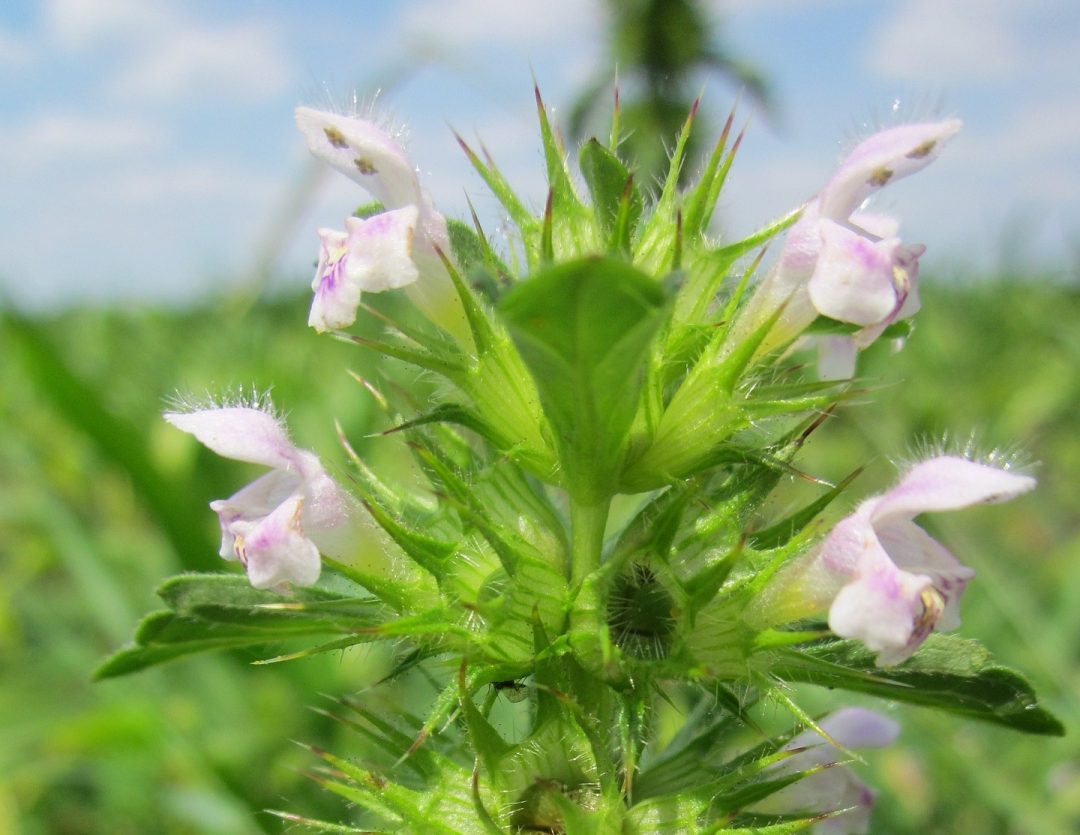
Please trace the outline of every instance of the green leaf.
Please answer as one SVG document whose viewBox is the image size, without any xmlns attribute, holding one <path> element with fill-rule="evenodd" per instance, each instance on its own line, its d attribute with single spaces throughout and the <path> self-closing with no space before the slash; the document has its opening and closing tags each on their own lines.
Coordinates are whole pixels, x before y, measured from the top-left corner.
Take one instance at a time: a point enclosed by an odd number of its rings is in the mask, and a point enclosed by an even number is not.
<svg viewBox="0 0 1080 835">
<path fill-rule="evenodd" d="M 496 325 L 489 319 L 489 313 L 482 307 L 472 291 L 467 285 L 452 261 L 440 249 L 439 254 L 442 258 L 447 272 L 451 279 L 463 308 L 476 350 L 481 354 L 489 352 L 497 337 Z"/>
<path fill-rule="evenodd" d="M 553 202 L 560 220 L 571 222 L 570 213 L 578 214 L 582 204 L 575 193 L 565 159 L 565 151 L 549 119 L 538 87 L 534 87 L 535 99 L 547 172 L 548 184 L 553 197 Z"/>
<path fill-rule="evenodd" d="M 429 411 L 383 431 L 383 436 L 432 424 L 454 424 L 468 429 L 476 433 L 491 443 L 495 443 L 497 439 L 492 428 L 474 413 L 460 404 L 450 403 L 443 403 L 435 406 Z"/>
<path fill-rule="evenodd" d="M 662 288 L 649 277 L 621 261 L 592 257 L 546 269 L 510 291 L 503 299 L 499 309 L 510 325 L 511 334 L 535 379 L 543 405 L 555 431 L 570 490 L 583 496 L 595 496 L 608 489 L 612 474 L 621 462 L 624 440 L 637 408 L 649 343 L 668 312 Z"/>
<path fill-rule="evenodd" d="M 783 546 L 798 534 L 841 493 L 848 487 L 861 472 L 863 468 L 859 467 L 847 476 L 833 488 L 823 495 L 788 517 L 767 528 L 750 535 L 749 540 L 750 546 L 758 550 L 774 549 Z"/>
<path fill-rule="evenodd" d="M 359 205 L 353 212 L 353 216 L 365 220 L 385 212 L 386 208 L 382 202 L 378 200 Z"/>
<path fill-rule="evenodd" d="M 380 830 L 373 830 L 368 827 L 362 829 L 354 827 L 304 817 L 291 812 L 271 809 L 266 809 L 266 813 L 274 816 L 290 823 L 298 825 L 306 829 L 331 835 L 366 835 L 371 832 Z"/>
<path fill-rule="evenodd" d="M 708 807 L 708 802 L 700 798 L 686 795 L 675 795 L 658 798 L 651 798 L 634 804 L 628 811 L 626 832 L 653 835 L 676 835 L 700 831 L 700 821 Z"/>
<path fill-rule="evenodd" d="M 708 256 L 729 263 L 767 242 L 793 225 L 802 215 L 805 207 L 799 207 L 776 219 L 747 236 L 733 243 L 710 252 Z"/>
<path fill-rule="evenodd" d="M 609 237 L 615 230 L 624 196 L 630 183 L 628 229 L 633 230 L 641 216 L 643 208 L 643 201 L 639 191 L 633 187 L 630 172 L 618 157 L 593 138 L 582 146 L 579 157 L 579 165 L 592 199 L 594 212 L 601 230 Z"/>
<path fill-rule="evenodd" d="M 734 108 L 728 115 L 723 129 L 715 144 L 696 185 L 684 197 L 685 215 L 685 227 L 688 234 L 696 235 L 707 227 L 724 179 L 733 159 L 734 149 L 728 153 L 727 145 L 733 125 L 735 113 Z"/>
<path fill-rule="evenodd" d="M 654 263 L 663 260 L 666 251 L 671 243 L 669 230 L 674 225 L 680 201 L 679 183 L 693 124 L 698 110 L 698 102 L 695 102 L 683 124 L 671 154 L 668 171 L 650 217 L 641 234 L 640 240 L 639 253 Z"/>
<path fill-rule="evenodd" d="M 745 129 L 736 136 L 730 148 L 727 150 L 727 141 L 732 123 L 732 112 L 695 189 L 686 199 L 687 215 L 686 231 L 688 235 L 696 236 L 707 230 L 727 176 L 743 138 Z"/>
<path fill-rule="evenodd" d="M 452 380 L 461 380 L 465 368 L 455 356 L 439 356 L 427 350 L 419 350 L 406 346 L 350 334 L 337 334 L 340 339 L 371 349 L 388 356 L 442 375 Z"/>
<path fill-rule="evenodd" d="M 456 261 L 466 275 L 470 274 L 474 269 L 484 269 L 491 267 L 491 260 L 494 256 L 490 246 L 476 231 L 467 224 L 461 221 L 453 219 L 447 219 L 447 229 L 451 250 Z M 502 272 L 506 272 L 505 265 Z"/>
<path fill-rule="evenodd" d="M 198 642 L 194 641 L 181 645 L 145 646 L 133 645 L 118 651 L 105 660 L 93 673 L 93 680 L 102 680 L 114 678 L 143 670 L 183 656 L 212 650 L 244 647 L 257 642 L 250 639 L 236 638 L 223 638 Z M 266 638 L 260 637 L 260 642 Z"/>
<path fill-rule="evenodd" d="M 457 547 L 457 543 L 441 541 L 425 535 L 403 524 L 374 501 L 365 501 L 365 507 L 382 529 L 387 532 L 409 557 L 438 581 L 445 577 L 448 563 L 454 554 Z"/>
<path fill-rule="evenodd" d="M 303 829 L 325 833 L 329 835 L 367 835 L 371 832 L 379 832 L 379 830 L 373 830 L 366 826 L 361 830 L 354 826 L 349 826 L 339 823 L 330 823 L 326 821 L 319 821 L 312 818 L 307 818 L 293 812 L 286 812 L 279 809 L 267 809 L 266 812 L 277 818 L 300 825 Z"/>
<path fill-rule="evenodd" d="M 447 219 L 448 236 L 453 257 L 472 289 L 493 303 L 500 294 L 503 286 L 509 279 L 510 271 L 492 248 L 470 203 L 474 223 L 473 227 L 455 219 Z"/>
<path fill-rule="evenodd" d="M 815 824 L 836 816 L 831 813 L 807 818 L 801 818 L 778 823 L 759 826 L 733 828 L 720 824 L 705 831 L 705 833 L 722 832 L 728 835 L 788 835 L 805 830 Z"/>
<path fill-rule="evenodd" d="M 509 753 L 510 747 L 480 712 L 474 703 L 472 695 L 468 689 L 464 662 L 459 673 L 459 693 L 460 703 L 472 750 L 483 765 L 491 781 L 496 784 L 500 782 L 499 766 L 504 757 Z"/>
<path fill-rule="evenodd" d="M 245 577 L 237 575 L 208 574 L 188 574 L 170 578 L 156 592 L 174 612 L 217 623 L 232 623 L 253 628 L 287 632 L 321 630 L 336 631 L 370 627 L 378 623 L 386 610 L 370 598 L 343 597 L 339 594 L 316 588 L 297 588 L 287 595 L 252 588 Z"/>
<path fill-rule="evenodd" d="M 457 141 L 469 160 L 490 190 L 504 207 L 512 220 L 524 234 L 535 231 L 536 221 L 515 193 L 502 173 L 489 157 L 486 163 L 475 153 L 461 137 L 455 133 Z"/>
<path fill-rule="evenodd" d="M 637 775 L 634 782 L 634 798 L 639 801 L 664 795 L 685 797 L 697 789 L 715 780 L 717 774 L 708 757 L 718 743 L 732 728 L 737 720 L 735 714 L 725 710 L 718 710 L 715 701 L 703 698 L 692 712 L 683 726 L 667 746 L 650 760 L 648 766 Z"/>
<path fill-rule="evenodd" d="M 988 651 L 978 642 L 951 635 L 933 634 L 915 655 L 898 668 L 878 669 L 874 663 L 874 654 L 857 642 L 832 640 L 798 651 L 785 651 L 777 654 L 781 661 L 770 671 L 779 678 L 866 693 L 898 701 L 928 706 L 1033 734 L 1059 736 L 1064 734 L 1064 727 L 1054 715 L 1039 705 L 1032 686 L 1021 674 L 993 663 Z"/>
<path fill-rule="evenodd" d="M 290 597 L 252 588 L 244 576 L 188 574 L 168 579 L 157 591 L 170 610 L 151 613 L 137 625 L 133 644 L 112 655 L 94 673 L 95 678 L 104 679 L 134 672 L 181 657 L 210 650 L 262 646 L 301 636 L 322 635 L 347 635 L 337 643 L 350 644 L 376 640 L 380 637 L 372 629 L 383 621 L 385 609 L 372 599 L 348 598 L 317 588 L 296 589 Z"/>
<path fill-rule="evenodd" d="M 262 645 L 300 634 L 317 634 L 328 630 L 312 625 L 275 634 L 273 630 L 237 624 L 221 624 L 162 610 L 147 616 L 137 628 L 135 643 L 110 656 L 94 673 L 94 678 L 98 680 L 125 675 L 181 657 L 211 650 L 237 648 Z M 373 639 L 357 635 L 356 642 Z"/>
<path fill-rule="evenodd" d="M 172 610 L 189 612 L 203 606 L 216 606 L 240 608 L 249 608 L 260 605 L 287 602 L 315 603 L 340 599 L 340 596 L 314 588 L 295 589 L 292 594 L 285 596 L 272 591 L 255 589 L 245 576 L 233 574 L 202 574 L 193 573 L 180 575 L 167 579 L 155 592 Z"/>
</svg>

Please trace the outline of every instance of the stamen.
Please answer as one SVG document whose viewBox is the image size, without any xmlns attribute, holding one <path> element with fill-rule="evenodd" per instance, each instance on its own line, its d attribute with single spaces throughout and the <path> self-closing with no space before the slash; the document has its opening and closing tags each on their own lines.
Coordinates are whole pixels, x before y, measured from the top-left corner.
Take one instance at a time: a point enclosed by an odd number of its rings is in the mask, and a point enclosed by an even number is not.
<svg viewBox="0 0 1080 835">
<path fill-rule="evenodd" d="M 234 534 L 233 549 L 235 555 L 242 566 L 246 568 L 248 564 L 245 541 L 242 535 Z"/>
<path fill-rule="evenodd" d="M 932 586 L 927 586 L 920 594 L 920 600 L 923 607 L 922 611 L 915 620 L 912 637 L 920 641 L 931 631 L 943 612 L 945 604 L 945 600 L 941 593 Z"/>
</svg>

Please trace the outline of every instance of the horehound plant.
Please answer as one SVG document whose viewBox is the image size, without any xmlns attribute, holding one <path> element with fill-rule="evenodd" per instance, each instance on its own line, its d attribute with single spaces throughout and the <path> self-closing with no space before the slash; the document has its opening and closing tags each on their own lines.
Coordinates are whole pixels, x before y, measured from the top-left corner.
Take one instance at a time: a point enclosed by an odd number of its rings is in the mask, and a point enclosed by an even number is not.
<svg viewBox="0 0 1080 835">
<path fill-rule="evenodd" d="M 373 710 L 362 694 L 343 698 L 335 715 L 363 736 L 363 756 L 312 750 L 325 764 L 315 779 L 350 802 L 349 823 L 314 821 L 288 811 L 275 815 L 320 832 L 621 833 L 867 831 L 873 793 L 841 764 L 858 758 L 852 749 L 888 745 L 898 732 L 893 720 L 857 707 L 817 717 L 800 708 L 793 683 L 821 685 L 913 703 L 1038 734 L 1062 733 L 1021 675 L 997 666 L 973 640 L 940 633 L 958 626 L 958 599 L 973 573 L 912 521 L 918 514 L 1011 499 L 1035 484 L 1000 460 L 938 454 L 909 465 L 891 490 L 862 501 L 829 531 L 818 519 L 855 477 L 830 484 L 801 473 L 797 457 L 808 436 L 852 395 L 857 353 L 882 335 L 901 337 L 916 309 L 919 247 L 901 243 L 893 220 L 860 209 L 877 190 L 930 164 L 961 125 L 956 120 L 891 127 L 859 142 L 812 201 L 744 239 L 727 242 L 709 236 L 710 219 L 741 139 L 727 125 L 692 186 L 677 186 L 696 106 L 673 147 L 669 174 L 653 193 L 641 189 L 619 154 L 618 108 L 608 142 L 590 140 L 579 149 L 577 180 L 537 93 L 537 106 L 549 188 L 542 213 L 530 211 L 489 157 L 459 144 L 507 215 L 508 243 L 496 249 L 478 222 L 447 221 L 433 206 L 395 135 L 366 118 L 299 108 L 296 120 L 312 151 L 375 197 L 337 231 L 323 229 L 309 325 L 423 372 L 424 396 L 362 380 L 388 413 L 382 444 L 403 444 L 422 472 L 423 487 L 371 469 L 342 435 L 351 477 L 334 481 L 314 454 L 293 445 L 280 417 L 263 401 L 170 411 L 165 419 L 223 456 L 269 467 L 270 472 L 213 508 L 221 518 L 223 557 L 240 561 L 248 575 L 182 575 L 159 589 L 168 609 L 148 616 L 129 646 L 106 662 L 99 675 L 115 676 L 197 651 L 300 642 L 289 658 L 384 641 L 399 659 L 389 679 L 420 667 L 441 689 L 422 718 Z M 766 503 L 776 487 L 794 475 L 816 482 L 814 498 L 778 519 Z M 793 716 L 788 735 L 769 736 L 753 718 L 754 703 L 781 705 Z M 377 313 L 362 294 L 399 290 L 411 301 Z M 359 315 L 381 317 L 387 335 L 376 338 L 349 331 Z M 492 717 L 511 703 L 526 725 L 510 735 Z M 791 358 L 808 347 L 819 351 L 817 372 Z M 764 249 L 774 238 L 775 257 L 759 281 Z M 364 556 L 375 531 L 381 557 Z"/>
</svg>

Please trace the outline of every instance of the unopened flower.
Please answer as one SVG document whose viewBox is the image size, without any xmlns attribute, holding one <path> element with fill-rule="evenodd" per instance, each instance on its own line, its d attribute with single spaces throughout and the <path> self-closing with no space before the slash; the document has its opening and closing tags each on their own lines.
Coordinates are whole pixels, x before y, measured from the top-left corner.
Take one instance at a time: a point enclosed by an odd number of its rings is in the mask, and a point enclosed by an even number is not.
<svg viewBox="0 0 1080 835">
<path fill-rule="evenodd" d="M 917 284 L 918 260 L 925 248 L 920 245 L 904 245 L 897 235 L 898 225 L 892 218 L 857 211 L 864 202 L 886 184 L 920 170 L 937 157 L 945 142 L 961 128 L 960 120 L 905 125 L 878 132 L 860 143 L 846 158 L 816 198 L 809 202 L 798 222 L 791 228 L 776 265 L 754 296 L 744 314 L 745 329 L 753 329 L 782 306 L 780 319 L 761 348 L 764 352 L 789 342 L 820 315 L 860 327 L 854 335 L 826 343 L 831 352 L 822 363 L 827 375 L 843 377 L 852 375 L 856 351 L 871 344 L 890 323 L 912 315 L 918 310 Z"/>
<path fill-rule="evenodd" d="M 166 421 L 195 437 L 214 452 L 231 459 L 267 466 L 273 469 L 227 499 L 214 501 L 210 506 L 218 515 L 222 532 L 221 557 L 241 561 L 254 588 L 277 588 L 284 584 L 311 585 L 318 579 L 321 567 L 320 552 L 336 556 L 348 555 L 352 529 L 358 519 L 356 506 L 324 470 L 317 456 L 292 444 L 281 421 L 264 409 L 242 406 L 229 406 L 164 414 Z"/>
<path fill-rule="evenodd" d="M 395 138 L 370 120 L 302 107 L 296 109 L 296 121 L 312 153 L 364 187 L 385 209 L 369 219 L 348 218 L 345 231 L 320 230 L 322 246 L 312 289 L 316 292 L 308 323 L 320 332 L 353 324 L 361 293 L 408 287 L 412 300 L 436 323 L 458 336 L 462 319 L 455 293 L 438 252 L 449 253 L 446 222 L 420 186 L 416 170 Z"/>
<path fill-rule="evenodd" d="M 794 737 L 783 748 L 794 753 L 771 768 L 774 775 L 785 775 L 820 767 L 821 769 L 776 792 L 756 807 L 755 811 L 773 814 L 797 812 L 808 813 L 845 812 L 817 823 L 815 831 L 837 835 L 860 835 L 867 832 L 875 793 L 854 775 L 851 770 L 837 763 L 846 758 L 844 753 L 815 731 L 807 730 Z M 899 725 L 894 721 L 873 711 L 850 707 L 838 710 L 820 721 L 818 726 L 834 741 L 847 749 L 879 748 L 891 745 L 899 734 Z"/>
</svg>

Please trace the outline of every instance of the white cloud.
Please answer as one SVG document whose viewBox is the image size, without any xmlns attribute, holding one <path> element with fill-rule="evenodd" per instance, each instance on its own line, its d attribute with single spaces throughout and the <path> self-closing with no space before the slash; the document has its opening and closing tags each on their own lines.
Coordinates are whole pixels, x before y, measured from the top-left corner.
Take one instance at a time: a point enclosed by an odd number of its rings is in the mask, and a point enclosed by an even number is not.
<svg viewBox="0 0 1080 835">
<path fill-rule="evenodd" d="M 863 64 L 885 79 L 919 83 L 950 84 L 966 82 L 990 82 L 1036 74 L 1061 67 L 1053 66 L 1067 60 L 1075 67 L 1077 14 L 1055 0 L 1029 0 L 1023 3 L 1003 0 L 905 0 L 884 22 L 863 56 Z"/>
<path fill-rule="evenodd" d="M 915 220 L 927 236 L 966 242 L 964 258 L 987 261 L 1004 244 L 1012 250 L 1017 229 L 1029 247 L 1020 258 L 1062 259 L 1070 257 L 1065 233 L 1080 207 L 1074 187 L 1080 146 L 1080 106 L 1075 93 L 1076 78 L 1080 76 L 1080 5 L 1051 0 L 948 0 L 904 0 L 886 20 L 862 60 L 885 79 L 952 87 L 961 112 L 970 114 L 969 125 L 934 173 L 939 176 L 933 200 L 927 200 Z M 979 101 L 986 92 L 992 92 L 991 106 Z"/>
<path fill-rule="evenodd" d="M 242 171 L 227 163 L 203 160 L 193 160 L 173 164 L 167 167 L 149 167 L 144 165 L 126 171 L 111 179 L 105 191 L 123 204 L 149 204 L 181 200 L 199 201 L 218 200 L 240 200 L 245 203 L 254 204 L 269 197 L 272 190 L 265 177 L 254 171 Z"/>
<path fill-rule="evenodd" d="M 859 0 L 711 0 L 705 5 L 721 15 L 737 14 L 744 17 L 753 14 L 783 12 L 815 12 L 821 9 L 855 3 Z"/>
<path fill-rule="evenodd" d="M 9 32 L 0 29 L 0 68 L 16 68 L 25 66 L 33 60 L 36 51 L 29 42 Z"/>
<path fill-rule="evenodd" d="M 145 101 L 177 101 L 192 97 L 235 98 L 268 97 L 288 86 L 295 73 L 279 28 L 256 20 L 206 22 L 189 17 L 181 6 L 164 0 L 150 3 L 139 0 L 50 0 L 45 15 L 53 41 L 68 51 L 109 51 L 117 68 L 106 88 L 117 97 Z"/>
<path fill-rule="evenodd" d="M 1001 211 L 1022 207 L 1035 207 L 1049 216 L 1075 216 L 1080 208 L 1080 199 L 1075 190 L 1076 166 L 1080 159 L 1080 103 L 1069 96 L 1060 100 L 1047 99 L 1017 107 L 1005 121 L 995 127 L 970 132 L 958 138 L 958 154 L 954 164 L 958 173 L 967 180 L 962 191 L 969 195 L 974 206 L 1008 203 Z"/>
<path fill-rule="evenodd" d="M 513 3 L 488 0 L 422 0 L 409 5 L 403 21 L 408 33 L 436 36 L 441 42 L 460 46 L 483 43 L 486 48 L 530 42 L 565 34 L 587 22 L 591 23 L 597 16 L 592 4 L 574 0 L 525 0 Z"/>
<path fill-rule="evenodd" d="M 164 31 L 179 21 L 168 3 L 137 0 L 48 0 L 45 6 L 45 18 L 51 34 L 60 45 L 68 49 L 77 50 L 92 48 L 115 40 L 134 39 L 144 34 Z"/>
<path fill-rule="evenodd" d="M 1000 132 L 988 137 L 972 150 L 973 161 L 999 167 L 1021 161 L 1037 163 L 1068 152 L 1076 154 L 1080 146 L 1080 103 L 1072 96 L 1055 101 L 1051 100 L 1032 103 L 1016 110 Z"/>
<path fill-rule="evenodd" d="M 165 140 L 164 132 L 157 126 L 145 120 L 70 113 L 53 112 L 40 114 L 19 126 L 0 132 L 0 153 L 8 163 L 31 167 L 52 164 L 84 163 L 88 160 L 125 155 L 161 147 Z"/>
<path fill-rule="evenodd" d="M 283 58 L 285 51 L 272 27 L 258 23 L 238 23 L 208 28 L 190 26 L 171 31 L 154 46 L 144 51 L 113 79 L 111 90 L 122 97 L 145 99 L 178 99 L 194 93 L 246 98 L 250 96 L 267 97 L 278 93 L 291 82 L 292 70 Z"/>
</svg>

